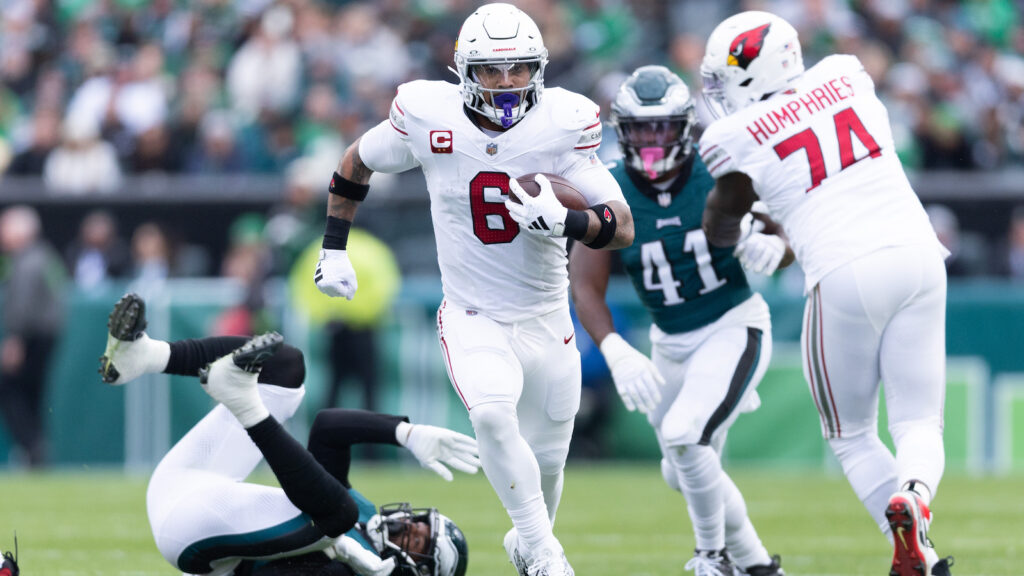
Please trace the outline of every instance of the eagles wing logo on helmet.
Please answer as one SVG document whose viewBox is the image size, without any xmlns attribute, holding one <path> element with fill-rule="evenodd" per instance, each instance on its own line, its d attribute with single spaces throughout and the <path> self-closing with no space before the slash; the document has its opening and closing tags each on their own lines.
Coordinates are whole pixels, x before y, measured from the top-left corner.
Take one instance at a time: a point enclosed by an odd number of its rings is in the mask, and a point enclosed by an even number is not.
<svg viewBox="0 0 1024 576">
<path fill-rule="evenodd" d="M 735 38 L 731 43 L 728 57 L 728 65 L 733 66 L 738 66 L 743 69 L 746 70 L 751 62 L 760 55 L 764 42 L 771 25 L 771 22 L 742 33 Z"/>
</svg>

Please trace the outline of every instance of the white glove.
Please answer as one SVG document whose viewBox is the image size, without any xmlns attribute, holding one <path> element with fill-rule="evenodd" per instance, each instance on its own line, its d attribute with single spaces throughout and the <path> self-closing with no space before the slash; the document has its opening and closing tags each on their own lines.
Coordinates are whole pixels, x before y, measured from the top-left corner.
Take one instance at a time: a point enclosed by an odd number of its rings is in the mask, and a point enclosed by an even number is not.
<svg viewBox="0 0 1024 576">
<path fill-rule="evenodd" d="M 476 439 L 463 434 L 439 427 L 427 425 L 414 425 L 401 421 L 396 428 L 396 438 L 399 444 L 407 448 L 417 459 L 422 467 L 430 469 L 448 481 L 453 481 L 453 474 L 445 465 L 470 474 L 475 474 L 480 466 Z"/>
<path fill-rule="evenodd" d="M 537 197 L 532 197 L 524 191 L 516 179 L 511 177 L 509 185 L 511 192 L 523 203 L 519 204 L 508 198 L 505 202 L 505 206 L 514 220 L 522 227 L 534 233 L 540 234 L 551 237 L 564 237 L 565 221 L 568 211 L 558 200 L 553 191 L 549 180 L 542 174 L 538 173 L 534 179 L 541 189 Z"/>
<path fill-rule="evenodd" d="M 661 399 L 660 387 L 665 382 L 660 372 L 650 359 L 627 343 L 621 336 L 614 332 L 606 336 L 600 345 L 600 349 L 611 371 L 614 383 L 628 411 L 638 410 L 643 413 L 649 413 L 656 408 Z"/>
<path fill-rule="evenodd" d="M 316 285 L 321 292 L 332 297 L 344 296 L 347 300 L 352 300 L 357 289 L 356 275 L 345 250 L 321 249 L 314 277 Z"/>
<path fill-rule="evenodd" d="M 325 553 L 329 556 L 338 559 L 352 569 L 360 576 L 389 576 L 396 569 L 396 557 L 391 557 L 384 561 L 377 554 L 365 548 L 352 538 L 342 534 Z"/>
<path fill-rule="evenodd" d="M 765 275 L 771 275 L 776 271 L 785 254 L 786 245 L 783 239 L 775 235 L 767 235 L 760 232 L 753 232 L 736 245 L 734 253 L 746 270 Z"/>
</svg>

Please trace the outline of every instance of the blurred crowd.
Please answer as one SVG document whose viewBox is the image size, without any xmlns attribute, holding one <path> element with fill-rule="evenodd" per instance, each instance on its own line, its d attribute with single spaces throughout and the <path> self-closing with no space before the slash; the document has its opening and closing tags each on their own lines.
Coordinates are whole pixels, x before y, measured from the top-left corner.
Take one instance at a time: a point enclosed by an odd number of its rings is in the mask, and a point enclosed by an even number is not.
<svg viewBox="0 0 1024 576">
<path fill-rule="evenodd" d="M 42 176 L 49 188 L 70 193 L 97 193 L 116 190 L 126 175 L 154 172 L 198 174 L 281 173 L 294 158 L 313 156 L 337 158 L 347 142 L 385 117 L 396 85 L 415 78 L 456 80 L 448 70 L 459 25 L 479 2 L 467 0 L 67 0 L 0 0 L 0 173 Z M 540 24 L 551 57 L 545 80 L 606 102 L 626 72 L 641 64 L 662 63 L 671 66 L 699 90 L 697 70 L 706 37 L 716 23 L 737 10 L 756 8 L 771 10 L 790 20 L 800 31 L 808 64 L 833 51 L 859 55 L 891 108 L 901 155 L 910 168 L 995 169 L 1024 159 L 1024 33 L 1021 4 L 1012 0 L 679 0 L 524 0 L 516 2 Z"/>
<path fill-rule="evenodd" d="M 267 276 L 288 276 L 292 263 L 322 231 L 324 186 L 346 144 L 386 117 L 396 85 L 415 78 L 457 80 L 449 69 L 459 25 L 480 0 L 0 0 L 0 175 L 37 176 L 55 193 L 101 196 L 118 190 L 128 176 L 153 173 L 199 175 L 262 173 L 282 179 L 280 204 L 265 213 L 243 215 L 226 232 L 226 252 L 215 254 L 158 218 L 119 232 L 113 211 L 85 214 L 69 226 L 80 227 L 80 236 L 69 246 L 59 246 L 77 286 L 87 288 L 113 277 L 152 283 L 166 277 L 222 275 L 253 285 L 252 308 L 259 308 L 258 287 Z M 858 54 L 887 102 L 901 157 L 910 169 L 998 170 L 1024 161 L 1024 1 L 1002 0 L 516 0 L 540 25 L 550 53 L 545 82 L 587 94 L 605 109 L 627 72 L 640 65 L 660 62 L 679 72 L 697 94 L 704 41 L 718 21 L 742 9 L 766 9 L 784 16 L 799 29 L 808 65 L 833 52 Z M 954 255 L 949 268 L 952 276 L 1002 275 L 1024 278 L 1024 208 L 1007 215 L 1011 231 L 984 235 L 961 229 L 956 211 L 935 205 L 928 212 Z M 613 130 L 607 130 L 602 157 L 618 155 Z M 698 113 L 707 119 L 699 96 Z"/>
</svg>

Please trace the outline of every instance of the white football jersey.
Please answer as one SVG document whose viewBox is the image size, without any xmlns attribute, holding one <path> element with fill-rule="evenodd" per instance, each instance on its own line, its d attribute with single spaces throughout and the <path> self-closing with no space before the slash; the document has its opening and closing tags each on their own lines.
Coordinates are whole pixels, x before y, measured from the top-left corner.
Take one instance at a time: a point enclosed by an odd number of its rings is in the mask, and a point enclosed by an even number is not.
<svg viewBox="0 0 1024 576">
<path fill-rule="evenodd" d="M 602 139 L 598 106 L 585 97 L 559 88 L 546 88 L 539 103 L 514 126 L 502 133 L 485 133 L 468 117 L 457 85 L 439 81 L 416 81 L 401 85 L 391 107 L 390 118 L 367 132 L 360 141 L 359 154 L 366 167 L 379 172 L 399 172 L 418 166 L 422 168 L 430 197 L 432 218 L 445 297 L 460 307 L 481 312 L 500 322 L 512 322 L 540 315 L 567 305 L 568 285 L 566 239 L 546 237 L 521 230 L 504 206 L 510 178 L 536 172 L 553 173 L 573 182 L 591 205 L 617 200 L 624 202 L 620 188 L 595 153 Z"/>
<path fill-rule="evenodd" d="M 742 172 L 751 178 L 755 192 L 765 202 L 773 219 L 782 224 L 806 277 L 805 290 L 810 290 L 831 271 L 859 257 L 885 247 L 924 243 L 933 244 L 945 257 L 947 253 L 938 240 L 920 202 L 911 187 L 897 157 L 887 112 L 875 94 L 873 83 L 856 56 L 834 54 L 806 71 L 789 89 L 712 123 L 700 139 L 700 154 L 715 179 L 732 172 Z"/>
</svg>

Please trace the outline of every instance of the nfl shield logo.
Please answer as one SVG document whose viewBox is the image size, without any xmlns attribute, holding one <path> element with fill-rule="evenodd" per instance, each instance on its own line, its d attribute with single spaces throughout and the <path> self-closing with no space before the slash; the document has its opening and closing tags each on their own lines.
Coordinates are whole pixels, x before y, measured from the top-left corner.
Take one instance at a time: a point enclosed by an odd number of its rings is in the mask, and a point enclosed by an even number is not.
<svg viewBox="0 0 1024 576">
<path fill-rule="evenodd" d="M 486 152 L 487 154 L 492 156 L 496 154 L 498 150 L 497 144 L 495 143 L 488 143 L 486 147 Z"/>
</svg>

